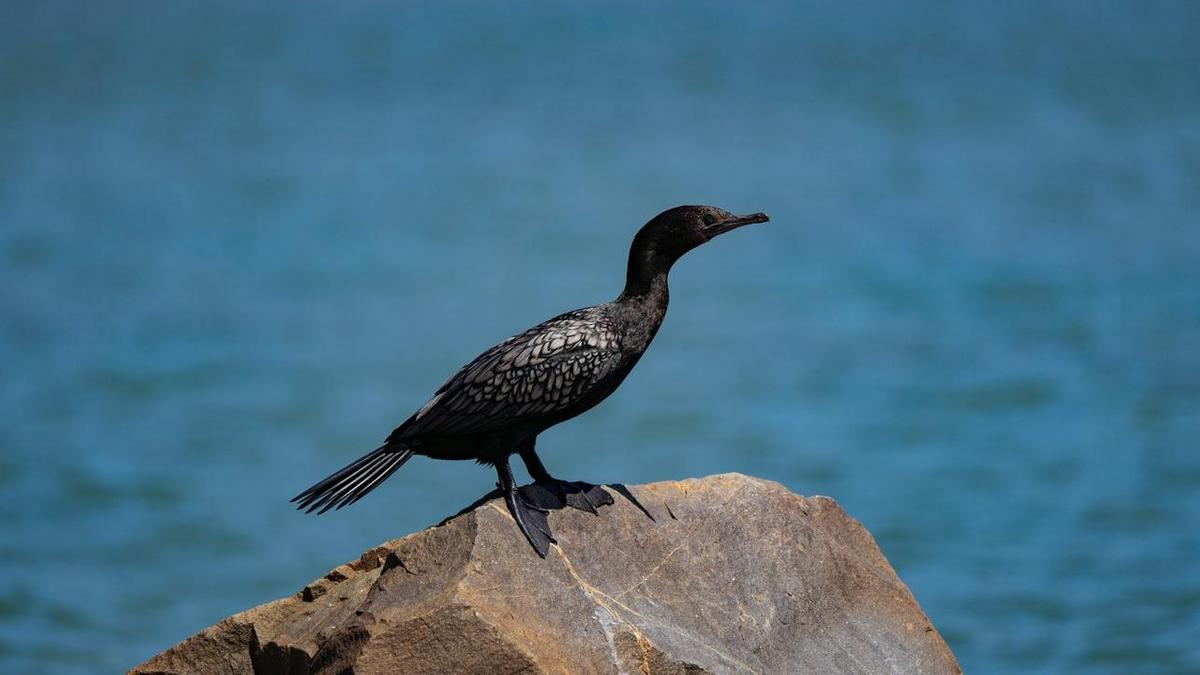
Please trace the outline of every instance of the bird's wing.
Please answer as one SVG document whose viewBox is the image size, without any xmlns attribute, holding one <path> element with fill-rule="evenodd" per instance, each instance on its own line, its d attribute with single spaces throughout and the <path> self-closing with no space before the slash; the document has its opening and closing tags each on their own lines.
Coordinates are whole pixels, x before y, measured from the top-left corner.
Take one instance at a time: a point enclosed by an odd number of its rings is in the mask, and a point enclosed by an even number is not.
<svg viewBox="0 0 1200 675">
<path fill-rule="evenodd" d="M 499 430 L 527 419 L 552 415 L 565 409 L 599 385 L 619 366 L 621 353 L 616 330 L 595 311 L 579 310 L 553 318 L 506 340 L 486 351 L 447 380 L 418 412 L 391 434 L 390 441 L 423 436 L 468 434 Z"/>
</svg>

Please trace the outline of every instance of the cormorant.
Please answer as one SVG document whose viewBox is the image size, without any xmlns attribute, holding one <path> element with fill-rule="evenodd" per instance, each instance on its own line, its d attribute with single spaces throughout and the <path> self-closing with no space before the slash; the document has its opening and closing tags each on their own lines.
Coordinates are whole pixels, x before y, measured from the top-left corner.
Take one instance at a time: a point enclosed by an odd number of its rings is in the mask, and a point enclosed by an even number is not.
<svg viewBox="0 0 1200 675">
<path fill-rule="evenodd" d="M 680 206 L 660 213 L 638 231 L 630 248 L 625 289 L 614 301 L 561 314 L 493 346 L 450 377 L 428 402 L 389 435 L 383 445 L 291 499 L 301 509 L 325 511 L 346 506 L 364 497 L 414 455 L 453 460 L 472 459 L 495 467 L 506 504 L 517 525 L 543 559 L 554 539 L 546 519 L 547 509 L 567 505 L 595 513 L 595 507 L 612 503 L 612 497 L 600 487 L 580 482 L 564 482 L 550 476 L 535 452 L 536 436 L 549 427 L 583 413 L 610 395 L 634 367 L 659 329 L 668 305 L 667 277 L 672 266 L 682 255 L 716 236 L 742 226 L 769 220 L 765 213 L 737 216 L 713 206 Z M 536 485 L 518 490 L 508 462 L 512 453 L 519 453 Z M 545 498 L 552 493 L 558 501 L 550 508 Z"/>
</svg>

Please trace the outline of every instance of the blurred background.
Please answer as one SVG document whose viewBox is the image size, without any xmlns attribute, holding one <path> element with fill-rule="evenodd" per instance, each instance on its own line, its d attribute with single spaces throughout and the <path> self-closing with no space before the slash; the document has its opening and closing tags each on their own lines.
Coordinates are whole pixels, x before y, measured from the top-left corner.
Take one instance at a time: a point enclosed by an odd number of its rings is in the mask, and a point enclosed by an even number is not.
<svg viewBox="0 0 1200 675">
<path fill-rule="evenodd" d="M 673 307 L 655 344 L 620 391 L 592 413 L 542 435 L 542 458 L 561 477 L 634 483 L 736 471 L 779 481 L 798 493 L 831 495 L 865 524 L 969 672 L 1196 672 L 1200 667 L 1200 163 L 1200 5 L 1193 3 L 858 3 L 842 8 L 792 3 L 423 4 L 47 3 L 0 8 L 0 668 L 4 672 L 122 671 L 232 612 L 285 595 L 370 546 L 430 525 L 491 489 L 495 475 L 472 464 L 416 460 L 356 507 L 318 518 L 293 512 L 289 497 L 368 450 L 423 402 L 450 372 L 496 341 L 560 311 L 607 300 L 619 293 L 631 234 L 657 212 L 684 202 L 771 213 L 772 223 L 741 230 L 687 256 L 672 274 Z"/>
</svg>

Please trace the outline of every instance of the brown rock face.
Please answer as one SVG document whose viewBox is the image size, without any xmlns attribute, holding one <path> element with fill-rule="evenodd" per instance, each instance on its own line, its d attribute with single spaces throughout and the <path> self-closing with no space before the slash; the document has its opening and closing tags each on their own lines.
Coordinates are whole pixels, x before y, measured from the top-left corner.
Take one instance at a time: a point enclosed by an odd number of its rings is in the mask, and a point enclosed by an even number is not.
<svg viewBox="0 0 1200 675">
<path fill-rule="evenodd" d="M 729 473 L 701 479 L 634 486 L 628 490 L 655 518 L 654 522 L 621 495 L 598 515 L 571 510 L 556 511 L 549 516 L 559 544 L 545 561 L 536 557 L 498 498 L 434 527 L 387 543 L 334 570 L 289 597 L 232 616 L 134 668 L 133 673 L 793 673 L 960 673 L 954 657 L 864 528 L 829 498 L 796 496 L 778 484 Z"/>
</svg>

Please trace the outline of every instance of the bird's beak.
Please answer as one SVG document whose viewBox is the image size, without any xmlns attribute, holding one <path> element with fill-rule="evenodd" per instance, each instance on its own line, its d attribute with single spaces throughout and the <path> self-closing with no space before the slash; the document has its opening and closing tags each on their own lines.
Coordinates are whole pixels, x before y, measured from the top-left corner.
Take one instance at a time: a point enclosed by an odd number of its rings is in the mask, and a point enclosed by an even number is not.
<svg viewBox="0 0 1200 675">
<path fill-rule="evenodd" d="M 704 227 L 704 233 L 710 239 L 716 236 L 740 227 L 751 224 L 767 222 L 769 218 L 767 214 L 759 212 L 753 214 L 737 216 L 721 221 L 715 222 Z"/>
</svg>

